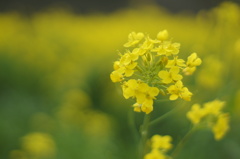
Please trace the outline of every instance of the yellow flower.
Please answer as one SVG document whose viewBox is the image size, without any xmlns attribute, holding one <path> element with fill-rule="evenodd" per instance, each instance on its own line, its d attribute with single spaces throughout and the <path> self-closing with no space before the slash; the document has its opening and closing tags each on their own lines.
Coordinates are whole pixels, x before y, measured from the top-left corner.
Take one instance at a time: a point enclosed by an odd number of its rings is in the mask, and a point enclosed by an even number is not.
<svg viewBox="0 0 240 159">
<path fill-rule="evenodd" d="M 193 67 L 201 65 L 202 61 L 200 58 L 199 59 L 196 53 L 192 53 L 188 58 L 187 63 L 186 63 L 188 67 Z"/>
<path fill-rule="evenodd" d="M 110 74 L 110 78 L 112 81 L 112 82 L 116 83 L 114 82 L 119 82 L 123 80 L 123 74 L 125 70 L 123 69 L 119 69 L 115 71 L 114 71 Z"/>
<path fill-rule="evenodd" d="M 172 148 L 171 140 L 172 142 L 172 140 L 171 136 L 167 135 L 166 136 L 154 135 L 154 137 L 153 135 L 151 139 L 152 145 L 152 149 L 160 149 L 162 151 L 166 151 Z"/>
<path fill-rule="evenodd" d="M 142 103 L 143 104 L 136 103 L 133 105 L 134 109 L 134 111 L 139 112 L 146 112 L 144 113 L 148 114 L 153 111 L 153 100 L 147 100 Z"/>
<path fill-rule="evenodd" d="M 192 53 L 188 58 L 187 63 L 186 62 L 187 66 L 183 71 L 186 75 L 190 75 L 194 73 L 193 72 L 196 70 L 196 66 L 197 66 L 201 65 L 202 61 L 200 58 L 199 59 L 196 53 Z"/>
<path fill-rule="evenodd" d="M 201 120 L 202 118 L 205 114 L 204 110 L 201 108 L 199 104 L 194 104 L 191 108 L 191 109 L 187 114 L 187 118 L 194 124 L 198 124 Z"/>
<path fill-rule="evenodd" d="M 145 155 L 144 158 L 145 159 L 166 159 L 170 157 L 165 154 L 165 153 L 172 148 L 172 144 L 171 143 L 172 139 L 171 136 L 167 135 L 163 136 L 159 135 L 155 135 L 151 137 L 151 148 L 152 148 L 151 152 Z"/>
<path fill-rule="evenodd" d="M 56 148 L 55 143 L 50 135 L 43 133 L 35 132 L 37 133 L 32 133 L 27 135 L 22 138 L 22 149 L 26 152 L 32 157 L 30 158 L 41 158 L 48 157 L 52 158 L 55 154 Z"/>
<path fill-rule="evenodd" d="M 164 31 L 160 31 L 157 35 L 157 39 L 162 41 L 167 40 L 169 35 L 168 36 L 168 31 L 166 30 L 162 30 Z"/>
<path fill-rule="evenodd" d="M 121 56 L 121 59 L 119 61 L 120 66 L 124 66 L 128 65 L 132 62 L 137 60 L 138 58 L 138 54 L 135 52 L 132 53 L 128 51 L 128 52 Z"/>
<path fill-rule="evenodd" d="M 145 114 L 149 114 L 153 109 L 153 98 L 154 100 L 156 95 L 157 96 L 159 92 L 159 89 L 155 87 L 150 87 L 145 83 L 140 83 L 138 86 L 138 87 L 135 92 L 135 94 L 137 101 L 138 102 L 133 105 L 134 109 L 134 111 L 141 112 L 141 111 L 147 113 Z"/>
<path fill-rule="evenodd" d="M 115 61 L 113 66 L 114 70 L 118 70 L 120 67 L 120 61 Z"/>
<path fill-rule="evenodd" d="M 222 114 L 221 113 L 218 117 L 217 121 L 213 127 L 212 130 L 214 134 L 215 139 L 218 140 L 222 139 L 223 137 L 229 129 L 229 115 L 226 113 Z"/>
<path fill-rule="evenodd" d="M 152 151 L 144 156 L 144 159 L 167 159 L 167 156 L 166 156 L 162 153 L 156 149 L 153 149 Z"/>
<path fill-rule="evenodd" d="M 165 41 L 161 43 L 160 43 L 159 47 L 151 50 L 154 52 L 157 52 L 158 55 L 167 55 L 165 56 L 177 55 L 179 52 L 180 44 L 178 43 L 172 43 L 169 41 Z"/>
<path fill-rule="evenodd" d="M 196 68 L 197 67 L 186 67 L 183 71 L 185 75 L 191 75 L 195 72 Z"/>
<path fill-rule="evenodd" d="M 144 113 L 148 114 L 153 111 L 153 100 L 147 100 L 149 101 L 145 101 L 142 105 L 141 108 L 142 112 L 146 112 Z"/>
<path fill-rule="evenodd" d="M 182 59 L 178 59 L 178 56 L 176 56 L 176 58 L 175 56 L 173 60 L 168 60 L 168 62 L 166 66 L 166 68 L 170 68 L 174 66 L 185 67 L 186 65 L 184 60 Z"/>
<path fill-rule="evenodd" d="M 208 102 L 204 104 L 204 109 L 208 115 L 209 114 L 217 115 L 221 113 L 221 109 L 224 107 L 225 103 L 225 102 L 218 100 L 213 100 L 215 101 Z"/>
<path fill-rule="evenodd" d="M 136 93 L 135 93 L 139 84 L 137 81 L 138 80 L 131 79 L 128 81 L 123 83 L 125 84 L 122 85 L 123 95 L 126 99 L 127 99 L 131 97 L 135 97 Z"/>
<path fill-rule="evenodd" d="M 186 101 L 191 101 L 191 98 L 193 94 L 189 91 L 187 87 L 184 87 L 182 90 L 181 94 L 181 98 L 185 100 Z"/>
<path fill-rule="evenodd" d="M 175 66 L 173 67 L 169 70 L 169 73 L 168 71 L 164 71 L 164 70 L 159 72 L 158 75 L 162 80 L 162 82 L 167 84 L 171 83 L 175 81 L 178 81 L 182 79 L 182 75 L 179 74 L 179 68 Z"/>
<path fill-rule="evenodd" d="M 140 32 L 138 33 L 133 32 L 129 34 L 128 38 L 128 42 L 124 44 L 124 47 L 130 47 L 137 44 L 144 38 L 144 34 Z"/>
<path fill-rule="evenodd" d="M 132 63 L 126 66 L 125 67 L 124 75 L 127 77 L 129 77 L 133 75 L 134 71 L 133 69 L 137 66 L 137 63 L 135 62 Z"/>
<path fill-rule="evenodd" d="M 183 87 L 183 85 L 181 81 L 178 81 L 174 84 L 176 85 L 171 85 L 171 86 L 167 88 L 168 92 L 171 94 L 169 99 L 171 100 L 175 100 L 179 98 L 177 97 L 179 97 L 187 101 L 190 101 L 191 99 L 192 93 L 185 87 Z"/>
<path fill-rule="evenodd" d="M 147 50 L 148 50 L 152 49 L 155 43 L 159 43 L 157 42 L 159 41 L 151 39 L 149 36 L 147 36 L 144 42 L 141 46 L 142 49 Z"/>
</svg>

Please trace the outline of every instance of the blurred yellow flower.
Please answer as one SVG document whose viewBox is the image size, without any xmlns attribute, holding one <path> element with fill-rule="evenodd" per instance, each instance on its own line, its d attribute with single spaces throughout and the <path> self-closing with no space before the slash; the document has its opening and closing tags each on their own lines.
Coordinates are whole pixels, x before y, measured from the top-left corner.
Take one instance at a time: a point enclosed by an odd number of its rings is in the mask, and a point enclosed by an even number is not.
<svg viewBox="0 0 240 159">
<path fill-rule="evenodd" d="M 168 36 L 168 31 L 166 30 L 162 30 L 164 31 L 160 31 L 157 35 L 157 39 L 162 41 L 167 40 L 169 35 Z"/>
<path fill-rule="evenodd" d="M 201 108 L 199 104 L 195 104 L 190 108 L 192 109 L 188 112 L 187 113 L 187 118 L 190 119 L 193 124 L 198 124 L 201 120 L 202 118 L 205 114 L 204 110 Z"/>
<path fill-rule="evenodd" d="M 192 53 L 188 58 L 186 65 L 188 66 L 182 71 L 187 75 L 189 75 L 194 74 L 192 73 L 196 70 L 196 66 L 197 66 L 201 65 L 202 61 L 200 58 L 199 59 L 196 53 Z"/>
<path fill-rule="evenodd" d="M 221 114 L 219 115 L 215 124 L 212 129 L 213 130 L 215 139 L 218 140 L 222 139 L 223 137 L 229 129 L 229 115 L 226 113 Z"/>
<path fill-rule="evenodd" d="M 56 151 L 56 146 L 54 141 L 50 135 L 48 134 L 37 132 L 33 133 L 31 133 L 27 135 L 22 138 L 22 150 L 27 153 L 30 157 L 31 158 L 42 158 L 46 157 L 54 158 Z"/>
<path fill-rule="evenodd" d="M 166 159 L 170 157 L 166 155 L 166 152 L 170 150 L 172 148 L 172 144 L 171 143 L 172 139 L 171 136 L 167 135 L 163 136 L 159 135 L 155 135 L 151 137 L 151 151 L 144 156 L 144 159 Z"/>
<path fill-rule="evenodd" d="M 195 125 L 200 125 L 208 127 L 213 131 L 215 139 L 218 140 L 222 139 L 223 137 L 229 129 L 229 115 L 226 113 L 222 113 L 222 111 L 221 111 L 225 103 L 219 100 L 215 100 L 210 102 L 205 103 L 203 107 L 201 108 L 199 104 L 194 104 L 191 109 L 186 115 L 189 120 Z"/>
<path fill-rule="evenodd" d="M 168 135 L 164 136 L 158 135 L 154 135 L 154 137 L 153 135 L 151 139 L 152 145 L 152 149 L 160 149 L 162 151 L 166 151 L 172 148 L 172 144 L 171 143 L 172 139 L 171 136 Z"/>
<path fill-rule="evenodd" d="M 162 153 L 156 149 L 153 149 L 152 151 L 144 156 L 144 159 L 166 159 L 167 157 Z"/>
</svg>

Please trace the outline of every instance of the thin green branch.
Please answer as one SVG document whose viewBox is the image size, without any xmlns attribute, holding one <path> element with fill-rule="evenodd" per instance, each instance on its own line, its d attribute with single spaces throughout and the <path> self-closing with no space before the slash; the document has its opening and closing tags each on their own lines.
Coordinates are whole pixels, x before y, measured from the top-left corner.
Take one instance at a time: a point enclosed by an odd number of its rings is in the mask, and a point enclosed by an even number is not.
<svg viewBox="0 0 240 159">
<path fill-rule="evenodd" d="M 139 159 L 143 159 L 143 158 L 146 153 L 146 143 L 148 135 L 148 130 L 150 118 L 150 116 L 151 115 L 147 114 L 144 116 L 144 120 L 143 123 L 140 128 L 141 138 L 141 140 L 139 146 L 140 146 L 139 149 Z"/>
<path fill-rule="evenodd" d="M 184 145 L 189 138 L 193 133 L 193 131 L 194 133 L 196 129 L 194 128 L 196 127 L 191 127 L 191 128 L 182 139 L 177 145 L 175 149 L 174 150 L 171 155 L 173 158 L 178 155 L 180 151 L 184 146 Z"/>
<path fill-rule="evenodd" d="M 139 133 L 137 129 L 135 121 L 134 112 L 132 109 L 130 109 L 128 115 L 128 122 L 130 129 L 132 133 L 132 135 L 134 139 L 135 143 L 136 141 L 136 144 L 139 138 Z"/>
<path fill-rule="evenodd" d="M 181 105 L 174 108 L 161 116 L 154 120 L 149 123 L 149 126 L 152 126 L 158 123 L 169 116 L 181 109 L 183 104 L 181 104 Z"/>
</svg>

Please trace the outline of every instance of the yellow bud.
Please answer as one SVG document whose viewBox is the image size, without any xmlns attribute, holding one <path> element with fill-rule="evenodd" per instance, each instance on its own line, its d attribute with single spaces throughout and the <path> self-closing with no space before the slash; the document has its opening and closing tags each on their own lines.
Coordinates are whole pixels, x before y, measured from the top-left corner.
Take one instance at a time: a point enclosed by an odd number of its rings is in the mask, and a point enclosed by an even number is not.
<svg viewBox="0 0 240 159">
<path fill-rule="evenodd" d="M 164 31 L 160 31 L 157 36 L 157 39 L 163 41 L 168 39 L 168 31 L 166 30 L 162 30 Z"/>
</svg>

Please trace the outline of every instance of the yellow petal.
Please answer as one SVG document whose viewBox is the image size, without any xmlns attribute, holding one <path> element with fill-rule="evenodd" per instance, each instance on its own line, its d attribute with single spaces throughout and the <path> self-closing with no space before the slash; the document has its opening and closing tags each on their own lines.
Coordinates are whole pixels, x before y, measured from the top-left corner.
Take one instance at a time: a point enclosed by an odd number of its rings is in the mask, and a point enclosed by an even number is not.
<svg viewBox="0 0 240 159">
<path fill-rule="evenodd" d="M 178 95 L 174 94 L 170 95 L 170 99 L 169 97 L 170 100 L 174 100 L 178 99 Z"/>
</svg>

